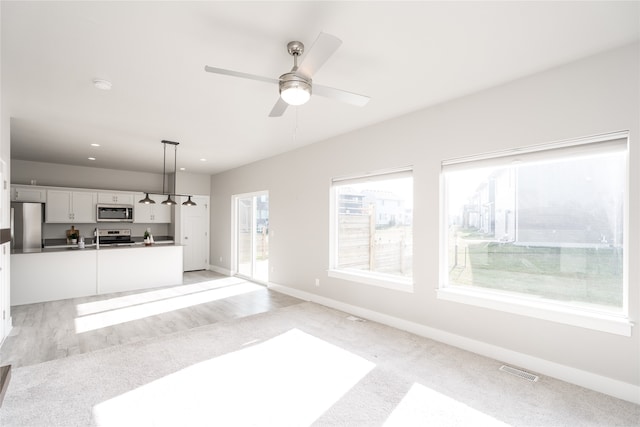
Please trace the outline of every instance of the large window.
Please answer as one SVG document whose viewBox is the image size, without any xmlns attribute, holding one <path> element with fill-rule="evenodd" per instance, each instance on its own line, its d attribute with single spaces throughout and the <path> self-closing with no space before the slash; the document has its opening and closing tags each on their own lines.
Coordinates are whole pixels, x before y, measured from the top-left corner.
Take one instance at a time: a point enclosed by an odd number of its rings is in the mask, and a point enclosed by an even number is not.
<svg viewBox="0 0 640 427">
<path fill-rule="evenodd" d="M 468 296 L 502 302 L 513 311 L 527 306 L 583 315 L 625 319 L 627 307 L 625 248 L 626 232 L 625 226 L 627 191 L 627 134 L 617 134 L 603 137 L 547 145 L 477 157 L 443 162 L 443 260 L 441 270 L 441 296 Z"/>
<path fill-rule="evenodd" d="M 363 176 L 353 177 L 333 180 L 332 191 L 332 207 L 333 211 L 331 249 L 331 267 L 329 272 L 330 276 L 403 290 L 412 290 L 412 254 L 413 238 L 412 231 L 413 209 L 413 180 L 411 170 L 403 169 Z"/>
</svg>

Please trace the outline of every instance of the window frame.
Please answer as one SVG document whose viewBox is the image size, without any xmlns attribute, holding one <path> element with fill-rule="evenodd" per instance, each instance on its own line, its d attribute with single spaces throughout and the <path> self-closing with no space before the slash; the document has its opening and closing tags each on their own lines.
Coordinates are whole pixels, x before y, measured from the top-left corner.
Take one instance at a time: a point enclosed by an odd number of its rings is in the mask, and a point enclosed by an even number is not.
<svg viewBox="0 0 640 427">
<path fill-rule="evenodd" d="M 380 179 L 384 179 L 385 176 L 391 177 L 405 175 L 412 178 L 412 192 L 414 192 L 413 179 L 413 165 L 396 168 L 332 178 L 330 182 L 330 225 L 329 254 L 329 267 L 327 273 L 329 277 L 405 292 L 413 293 L 414 289 L 414 282 L 413 275 L 410 277 L 402 277 L 390 274 L 337 267 L 338 255 L 338 221 L 339 209 L 337 201 L 337 187 L 344 185 L 353 184 Z M 412 223 L 412 237 L 414 235 Z"/>
<path fill-rule="evenodd" d="M 436 293 L 438 299 L 515 314 L 624 336 L 631 336 L 632 323 L 629 318 L 629 226 L 630 214 L 629 197 L 630 193 L 629 154 L 629 131 L 620 131 L 611 133 L 550 143 L 445 160 L 441 162 L 440 183 L 440 221 L 439 226 L 440 250 L 439 283 Z M 526 156 L 534 159 L 555 158 L 553 154 L 563 156 L 600 151 L 607 151 L 624 143 L 625 161 L 623 228 L 623 280 L 622 292 L 623 303 L 620 312 L 610 312 L 587 308 L 556 300 L 539 298 L 532 295 L 511 293 L 492 289 L 449 284 L 448 261 L 448 232 L 447 193 L 445 174 L 450 171 L 472 169 L 518 161 L 518 156 Z"/>
</svg>

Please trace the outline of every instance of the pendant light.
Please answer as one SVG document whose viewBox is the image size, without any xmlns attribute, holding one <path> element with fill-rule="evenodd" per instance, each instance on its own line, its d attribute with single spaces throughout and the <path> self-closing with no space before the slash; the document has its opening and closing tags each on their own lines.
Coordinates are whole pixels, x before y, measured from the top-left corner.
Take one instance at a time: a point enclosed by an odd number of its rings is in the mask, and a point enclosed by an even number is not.
<svg viewBox="0 0 640 427">
<path fill-rule="evenodd" d="M 145 193 L 145 198 L 139 201 L 139 203 L 148 204 L 155 204 L 156 202 L 152 199 L 149 197 L 149 193 Z"/>
<path fill-rule="evenodd" d="M 193 196 L 188 196 L 188 200 L 181 204 L 184 206 L 196 206 L 196 203 L 191 200 L 191 197 Z"/>
<path fill-rule="evenodd" d="M 163 171 L 162 196 L 166 195 L 167 199 L 161 202 L 162 205 L 170 206 L 179 204 L 170 196 L 186 196 L 189 198 L 181 205 L 188 206 L 197 206 L 197 204 L 191 200 L 192 195 L 175 194 L 176 187 L 177 171 L 177 147 L 179 143 L 174 141 L 162 140 L 163 148 Z M 167 144 L 174 146 L 174 164 L 173 187 L 173 193 L 169 192 L 167 187 L 165 190 L 165 184 L 167 179 L 166 166 L 166 148 Z M 156 202 L 148 196 L 151 194 L 158 194 L 154 193 L 145 192 L 145 198 L 140 200 L 139 203 L 146 204 L 155 204 Z"/>
</svg>

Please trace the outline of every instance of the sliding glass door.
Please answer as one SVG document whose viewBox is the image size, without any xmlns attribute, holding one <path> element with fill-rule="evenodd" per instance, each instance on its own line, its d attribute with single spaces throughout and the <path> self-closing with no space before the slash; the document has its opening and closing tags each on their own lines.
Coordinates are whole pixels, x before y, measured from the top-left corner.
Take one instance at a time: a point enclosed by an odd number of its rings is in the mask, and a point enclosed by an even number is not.
<svg viewBox="0 0 640 427">
<path fill-rule="evenodd" d="M 263 282 L 268 282 L 268 242 L 269 208 L 267 192 L 255 193 L 235 196 L 236 220 L 236 271 L 238 275 Z"/>
</svg>

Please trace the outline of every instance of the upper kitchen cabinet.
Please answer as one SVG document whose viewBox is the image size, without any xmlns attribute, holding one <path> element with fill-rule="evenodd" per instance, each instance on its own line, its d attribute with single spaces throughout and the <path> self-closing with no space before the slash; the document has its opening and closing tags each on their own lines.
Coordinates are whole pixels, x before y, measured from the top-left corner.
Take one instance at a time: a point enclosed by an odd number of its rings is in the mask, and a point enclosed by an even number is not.
<svg viewBox="0 0 640 427">
<path fill-rule="evenodd" d="M 20 202 L 29 202 L 46 203 L 46 189 L 41 187 L 32 186 L 26 185 L 11 185 L 11 201 Z"/>
<path fill-rule="evenodd" d="M 98 204 L 109 204 L 130 205 L 134 205 L 134 193 L 118 192 L 98 192 Z"/>
<path fill-rule="evenodd" d="M 151 204 L 134 203 L 134 223 L 171 223 L 171 206 L 160 204 L 166 197 L 155 195 L 150 195 L 148 196 L 157 203 Z M 146 194 L 137 194 L 135 198 L 137 200 L 143 199 Z"/>
<path fill-rule="evenodd" d="M 48 190 L 45 210 L 47 223 L 96 223 L 96 214 L 97 192 L 54 190 Z"/>
</svg>

